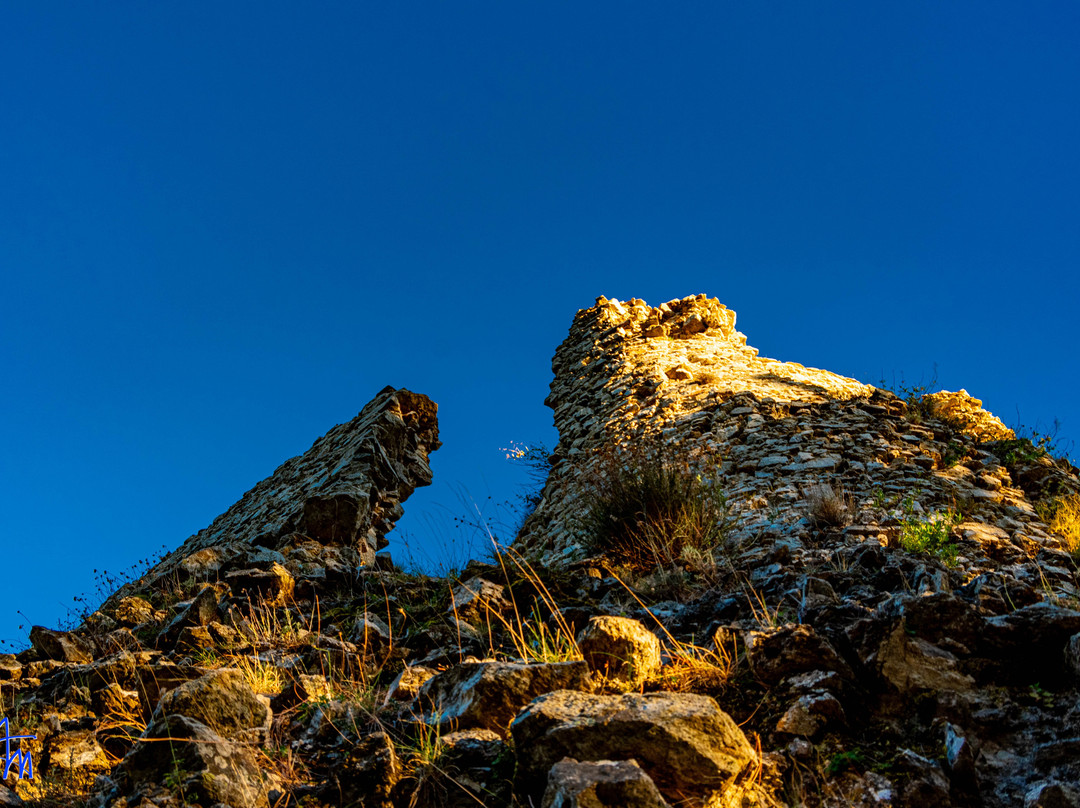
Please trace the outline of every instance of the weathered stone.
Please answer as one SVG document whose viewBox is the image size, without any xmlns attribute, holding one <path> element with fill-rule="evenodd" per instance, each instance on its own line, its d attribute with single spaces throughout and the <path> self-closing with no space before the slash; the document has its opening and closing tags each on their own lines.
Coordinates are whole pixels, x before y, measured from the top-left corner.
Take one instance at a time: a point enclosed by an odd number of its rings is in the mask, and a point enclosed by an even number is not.
<svg viewBox="0 0 1080 808">
<path fill-rule="evenodd" d="M 392 808 L 392 795 L 401 775 L 401 766 L 391 739 L 383 731 L 362 735 L 351 747 L 345 763 L 335 769 L 330 792 L 343 805 L 361 806 L 365 808 Z"/>
<path fill-rule="evenodd" d="M 502 615 L 512 610 L 513 606 L 504 595 L 505 587 L 482 578 L 474 577 L 454 587 L 451 591 L 451 606 L 448 611 L 464 621 L 481 625 L 490 620 L 497 623 L 498 619 L 491 614 Z"/>
<path fill-rule="evenodd" d="M 900 784 L 898 805 L 916 808 L 951 808 L 953 804 L 950 797 L 950 782 L 937 763 L 908 749 L 901 749 L 895 757 L 892 769 L 902 777 L 898 778 Z"/>
<path fill-rule="evenodd" d="M 213 648 L 215 643 L 208 628 L 204 626 L 187 626 L 182 628 L 176 640 L 174 647 L 176 651 L 182 654 L 196 653 Z"/>
<path fill-rule="evenodd" d="M 877 668 L 881 677 L 902 693 L 921 691 L 947 691 L 962 692 L 970 690 L 974 685 L 972 677 L 960 671 L 956 657 L 951 653 L 920 638 L 908 635 L 902 621 L 894 628 L 869 662 Z"/>
<path fill-rule="evenodd" d="M 872 771 L 861 773 L 849 771 L 838 777 L 828 778 L 824 784 L 822 805 L 826 808 L 893 808 L 896 795 L 893 783 L 882 775 Z"/>
<path fill-rule="evenodd" d="M 222 547 L 208 547 L 191 553 L 182 559 L 178 565 L 184 572 L 198 580 L 204 580 L 217 575 L 225 565 L 239 554 L 238 547 L 226 545 Z"/>
<path fill-rule="evenodd" d="M 1043 782 L 1036 785 L 1025 794 L 1024 801 L 1024 808 L 1080 808 L 1080 792 L 1069 786 L 1058 783 L 1047 783 Z"/>
<path fill-rule="evenodd" d="M 358 705 L 337 700 L 319 703 L 304 734 L 303 739 L 323 747 L 339 747 L 351 744 L 361 730 L 367 726 L 364 712 Z"/>
<path fill-rule="evenodd" d="M 41 626 L 32 626 L 30 633 L 30 641 L 37 652 L 48 659 L 73 663 L 88 663 L 92 661 L 92 654 L 84 641 L 77 636 L 68 632 L 52 630 Z"/>
<path fill-rule="evenodd" d="M 488 662 L 465 663 L 438 674 L 422 685 L 416 699 L 426 721 L 463 729 L 474 727 L 486 728 L 505 736 L 510 723 L 522 708 L 538 696 L 557 690 L 575 689 L 584 690 L 589 689 L 588 669 L 583 661 L 526 664 L 520 663 Z"/>
<path fill-rule="evenodd" d="M 945 729 L 945 757 L 952 780 L 959 787 L 970 791 L 977 788 L 976 777 L 975 752 L 967 739 L 955 725 L 947 723 Z"/>
<path fill-rule="evenodd" d="M 165 648 L 174 644 L 185 627 L 194 626 L 206 626 L 218 618 L 218 602 L 220 594 L 219 589 L 212 585 L 205 585 L 199 592 L 187 605 L 183 607 L 163 630 L 159 634 L 156 641 L 159 648 Z"/>
<path fill-rule="evenodd" d="M 438 673 L 435 669 L 419 665 L 414 666 L 406 666 L 390 685 L 387 694 L 387 703 L 391 700 L 406 701 L 411 701 L 416 698 L 422 685 Z"/>
<path fill-rule="evenodd" d="M 384 653 L 392 645 L 393 637 L 392 631 L 385 621 L 370 612 L 365 612 L 358 617 L 351 630 L 348 639 L 365 655 Z"/>
<path fill-rule="evenodd" d="M 1065 654 L 1066 668 L 1075 679 L 1080 680 L 1080 633 L 1072 635 L 1066 645 Z"/>
<path fill-rule="evenodd" d="M 145 709 L 150 713 L 157 707 L 162 695 L 184 683 L 199 678 L 207 671 L 194 665 L 165 663 L 159 660 L 154 664 L 142 664 L 137 667 L 135 689 L 139 693 Z"/>
<path fill-rule="evenodd" d="M 124 689 L 119 683 L 110 683 L 93 693 L 92 707 L 101 719 L 115 720 L 118 716 L 139 715 L 141 706 L 137 691 Z"/>
<path fill-rule="evenodd" d="M 745 392 L 782 401 L 823 401 L 871 395 L 874 388 L 829 372 L 761 358 L 735 328 L 735 314 L 716 300 L 699 294 L 651 308 L 641 300 L 629 304 L 605 300 L 577 313 L 568 337 L 557 349 L 553 363 L 555 377 L 546 403 L 553 408 L 561 440 L 553 455 L 560 460 L 571 457 L 576 461 L 556 464 L 543 492 L 541 504 L 527 520 L 517 541 L 522 547 L 545 547 L 554 559 L 572 550 L 580 508 L 577 493 L 592 472 L 592 450 L 608 446 L 613 435 L 618 441 L 635 440 L 643 433 L 658 435 L 687 423 L 686 433 L 705 442 L 710 420 L 699 420 L 691 427 L 689 417 L 716 403 L 716 396 Z M 830 457 L 826 466 L 807 457 L 802 472 L 810 475 L 839 462 Z M 700 456 L 707 459 L 715 452 L 706 450 Z M 662 393 L 664 402 L 653 400 Z"/>
<path fill-rule="evenodd" d="M 1021 608 L 1007 614 L 988 618 L 980 638 L 980 651 L 1002 661 L 1006 668 L 1020 678 L 1028 678 L 1032 670 L 1041 670 L 1052 676 L 1059 675 L 1066 663 L 1065 649 L 1072 635 L 1080 632 L 1080 612 L 1058 607 L 1044 602 Z"/>
<path fill-rule="evenodd" d="M 0 654 L 0 681 L 14 682 L 19 680 L 22 675 L 22 665 L 13 654 Z"/>
<path fill-rule="evenodd" d="M 49 737 L 45 744 L 46 767 L 50 769 L 55 767 L 64 771 L 68 777 L 81 783 L 85 786 L 92 782 L 98 773 L 109 771 L 110 766 L 105 751 L 99 745 L 92 730 L 73 730 Z"/>
<path fill-rule="evenodd" d="M 122 598 L 117 602 L 114 612 L 114 619 L 121 624 L 129 627 L 139 625 L 156 619 L 157 613 L 150 602 L 141 597 L 135 596 Z"/>
<path fill-rule="evenodd" d="M 845 714 L 839 701 L 829 693 L 815 693 L 801 696 L 785 713 L 779 720 L 776 726 L 778 732 L 810 738 L 815 736 L 831 723 L 841 723 L 845 721 Z"/>
<path fill-rule="evenodd" d="M 662 797 L 654 783 L 635 761 L 610 761 L 580 762 L 566 757 L 551 768 L 541 808 L 668 808 L 668 804 Z"/>
<path fill-rule="evenodd" d="M 772 685 L 797 674 L 820 670 L 834 671 L 845 677 L 852 677 L 851 669 L 826 639 L 818 635 L 812 626 L 805 625 L 791 625 L 776 629 L 747 632 L 746 641 L 749 660 L 755 676 L 766 683 Z"/>
<path fill-rule="evenodd" d="M 255 569 L 235 570 L 226 574 L 225 578 L 235 594 L 248 597 L 252 600 L 262 600 L 268 605 L 279 605 L 289 600 L 293 594 L 295 583 L 293 577 L 281 564 L 273 563 L 269 569 Z"/>
<path fill-rule="evenodd" d="M 661 667 L 661 646 L 657 637 L 638 621 L 628 618 L 605 615 L 591 618 L 586 626 L 578 635 L 576 641 L 586 663 L 592 671 L 602 677 L 607 685 L 628 690 L 638 690 L 658 673 Z"/>
<path fill-rule="evenodd" d="M 240 671 L 232 669 L 219 669 L 182 684 L 163 695 L 154 716 L 183 715 L 201 722 L 218 734 L 230 739 L 265 740 L 271 719 L 270 710 L 256 695 Z"/>
<path fill-rule="evenodd" d="M 692 694 L 659 693 L 606 696 L 559 690 L 534 700 L 513 722 L 511 730 L 518 757 L 518 777 L 525 792 L 541 794 L 547 773 L 554 764 L 565 757 L 588 761 L 634 759 L 650 776 L 662 793 L 672 799 L 684 793 L 703 794 L 720 790 L 758 757 L 735 722 L 709 697 Z"/>
<path fill-rule="evenodd" d="M 296 532 L 323 543 L 350 546 L 359 551 L 361 560 L 370 564 L 376 551 L 387 544 L 385 536 L 403 513 L 400 503 L 417 487 L 431 483 L 428 454 L 439 447 L 436 407 L 427 397 L 405 390 L 386 387 L 350 422 L 335 427 L 316 441 L 307 453 L 284 462 L 274 473 L 246 493 L 242 499 L 167 557 L 148 574 L 161 577 L 197 552 L 237 543 L 267 547 Z M 208 558 L 201 566 L 218 562 Z"/>
<path fill-rule="evenodd" d="M 124 759 L 119 769 L 135 784 L 161 782 L 168 776 L 187 795 L 205 804 L 224 803 L 235 808 L 266 808 L 268 804 L 267 793 L 269 784 L 250 752 L 241 745 L 228 741 L 197 720 L 183 715 L 167 715 L 156 718 L 147 729 L 140 741 Z"/>
<path fill-rule="evenodd" d="M 923 396 L 923 400 L 929 408 L 933 416 L 949 423 L 979 441 L 995 441 L 1015 438 L 1015 434 L 998 419 L 982 408 L 982 401 L 971 397 L 964 389 L 954 393 L 945 390 Z"/>
<path fill-rule="evenodd" d="M 324 676 L 290 672 L 288 681 L 282 691 L 271 699 L 270 708 L 276 713 L 290 709 L 306 702 L 315 702 L 326 701 L 332 698 L 332 688 L 330 682 Z"/>
<path fill-rule="evenodd" d="M 514 757 L 509 746 L 497 733 L 483 729 L 468 729 L 441 735 L 443 749 L 438 761 L 439 777 L 429 779 L 415 794 L 417 805 L 437 805 L 449 808 L 470 808 L 476 805 L 511 805 L 511 790 L 514 766 Z"/>
</svg>

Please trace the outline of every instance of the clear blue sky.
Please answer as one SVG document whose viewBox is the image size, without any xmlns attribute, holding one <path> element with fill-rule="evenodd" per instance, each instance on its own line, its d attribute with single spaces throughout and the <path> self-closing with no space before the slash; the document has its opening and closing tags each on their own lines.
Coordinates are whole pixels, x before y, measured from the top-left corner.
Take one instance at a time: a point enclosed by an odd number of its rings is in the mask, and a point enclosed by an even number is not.
<svg viewBox="0 0 1080 808">
<path fill-rule="evenodd" d="M 445 447 L 433 457 L 437 483 L 410 499 L 402 526 L 415 548 L 452 554 L 459 491 L 483 504 L 512 496 L 521 479 L 499 451 L 511 441 L 555 441 L 545 397 L 553 352 L 577 311 L 601 294 L 652 302 L 706 291 L 739 312 L 739 326 L 763 354 L 873 380 L 899 374 L 966 388 L 1008 423 L 1061 420 L 1066 439 L 1080 439 L 1076 314 L 1080 257 L 1080 7 L 1075 3 L 505 3 L 300 3 L 112 2 L 6 4 L 0 14 L 0 499 L 5 581 L 0 637 L 19 638 L 17 608 L 34 622 L 54 623 L 96 568 L 120 569 L 199 530 L 280 463 L 359 410 L 383 385 L 407 386 L 438 401 Z"/>
</svg>

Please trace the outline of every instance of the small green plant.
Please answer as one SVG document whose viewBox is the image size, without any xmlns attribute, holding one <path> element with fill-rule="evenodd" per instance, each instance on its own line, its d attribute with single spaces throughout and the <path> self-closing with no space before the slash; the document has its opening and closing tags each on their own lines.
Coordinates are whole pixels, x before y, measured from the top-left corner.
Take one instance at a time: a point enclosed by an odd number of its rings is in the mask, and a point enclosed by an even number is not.
<svg viewBox="0 0 1080 808">
<path fill-rule="evenodd" d="M 958 545 L 950 537 L 951 528 L 960 522 L 962 517 L 953 511 L 949 511 L 927 518 L 918 517 L 909 511 L 907 515 L 901 523 L 900 544 L 902 548 L 912 553 L 926 553 L 936 558 L 949 567 L 954 566 L 957 562 L 959 551 Z"/>
<path fill-rule="evenodd" d="M 867 760 L 863 754 L 859 749 L 855 749 L 837 753 L 830 760 L 825 769 L 827 775 L 834 776 L 842 773 L 850 769 L 862 770 L 867 768 Z"/>
<path fill-rule="evenodd" d="M 955 466 L 967 455 L 964 447 L 954 441 L 949 441 L 941 457 L 941 467 L 947 469 Z"/>
<path fill-rule="evenodd" d="M 908 383 L 901 374 L 899 382 L 895 380 L 890 384 L 884 378 L 880 380 L 879 387 L 894 393 L 906 403 L 905 418 L 915 423 L 920 423 L 931 415 L 929 404 L 925 401 L 924 396 L 937 390 L 938 386 L 937 373 L 937 367 L 935 363 L 932 377 L 924 384 L 921 379 L 916 383 Z"/>
<path fill-rule="evenodd" d="M 185 782 L 191 774 L 182 768 L 178 760 L 174 760 L 172 769 L 166 773 L 162 781 L 167 789 L 178 792 L 181 798 L 184 799 L 183 788 Z"/>
<path fill-rule="evenodd" d="M 708 552 L 721 545 L 730 527 L 726 498 L 720 485 L 715 461 L 705 463 L 703 468 L 693 468 L 687 458 L 676 458 L 660 444 L 647 442 L 630 447 L 610 447 L 597 453 L 584 480 L 584 506 L 578 521 L 579 534 L 589 551 L 606 554 L 616 562 L 640 571 L 663 565 L 671 566 L 680 562 L 685 547 Z"/>
<path fill-rule="evenodd" d="M 1055 706 L 1055 698 L 1054 694 L 1048 691 L 1039 683 L 1035 683 L 1030 686 L 1026 695 L 1032 701 L 1042 708 L 1048 710 L 1053 710 Z"/>
<path fill-rule="evenodd" d="M 421 769 L 436 767 L 445 750 L 445 743 L 442 738 L 441 729 L 442 714 L 437 712 L 431 716 L 429 721 L 419 720 L 414 724 L 412 733 L 398 747 L 406 767 L 415 772 Z"/>
<path fill-rule="evenodd" d="M 579 658 L 580 652 L 571 634 L 557 627 L 552 631 L 541 618 L 539 612 L 538 605 L 534 605 L 532 620 L 526 622 L 521 626 L 524 656 L 528 662 L 559 662 L 573 660 Z"/>
</svg>

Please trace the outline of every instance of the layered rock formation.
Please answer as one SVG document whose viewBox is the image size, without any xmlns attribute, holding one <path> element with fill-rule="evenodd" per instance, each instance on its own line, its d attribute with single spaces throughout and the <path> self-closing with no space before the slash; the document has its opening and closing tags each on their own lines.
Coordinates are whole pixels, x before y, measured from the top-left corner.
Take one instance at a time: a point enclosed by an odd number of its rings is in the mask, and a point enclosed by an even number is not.
<svg viewBox="0 0 1080 808">
<path fill-rule="evenodd" d="M 304 454 L 286 461 L 207 527 L 189 538 L 148 574 L 151 578 L 161 577 L 180 567 L 182 572 L 203 578 L 220 573 L 241 558 L 251 557 L 252 563 L 265 562 L 270 553 L 294 575 L 303 576 L 321 568 L 344 569 L 373 563 L 376 552 L 387 545 L 386 535 L 403 514 L 402 502 L 419 486 L 430 485 L 432 475 L 427 456 L 441 445 L 438 438 L 437 405 L 424 395 L 386 386 L 353 420 L 330 429 Z"/>
</svg>

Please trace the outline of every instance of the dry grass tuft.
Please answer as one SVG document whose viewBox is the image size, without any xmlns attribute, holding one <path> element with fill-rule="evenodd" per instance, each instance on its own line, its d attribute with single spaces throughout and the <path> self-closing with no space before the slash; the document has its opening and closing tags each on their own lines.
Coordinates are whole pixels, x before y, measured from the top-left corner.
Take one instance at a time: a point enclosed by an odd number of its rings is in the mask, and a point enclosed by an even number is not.
<svg viewBox="0 0 1080 808">
<path fill-rule="evenodd" d="M 584 509 L 577 523 L 582 540 L 591 551 L 606 554 L 616 563 L 639 571 L 678 564 L 687 548 L 707 553 L 722 545 L 730 528 L 727 503 L 719 483 L 715 463 L 704 469 L 693 468 L 686 459 L 673 456 L 662 444 L 647 442 L 628 447 L 610 447 L 595 454 L 585 481 Z"/>
<path fill-rule="evenodd" d="M 276 695 L 281 692 L 285 683 L 278 667 L 270 663 L 262 661 L 255 654 L 250 657 L 242 656 L 235 658 L 235 666 L 242 674 L 255 693 L 266 695 Z"/>
<path fill-rule="evenodd" d="M 811 487 L 804 492 L 809 506 L 809 516 L 812 526 L 819 528 L 832 527 L 836 528 L 843 527 L 850 523 L 852 518 L 852 510 L 850 497 L 844 493 L 842 489 L 838 491 L 828 484 L 822 484 Z"/>
<path fill-rule="evenodd" d="M 662 667 L 658 679 L 659 688 L 666 691 L 683 692 L 717 693 L 723 690 L 731 678 L 738 663 L 737 647 L 730 650 L 718 643 L 715 651 L 692 644 L 678 641 L 630 587 L 612 572 L 615 579 L 653 620 L 667 639 L 666 662 Z"/>
<path fill-rule="evenodd" d="M 737 656 L 722 647 L 712 650 L 691 644 L 676 642 L 672 650 L 668 653 L 666 662 L 661 671 L 658 683 L 661 689 L 666 691 L 711 694 L 721 692 L 729 682 L 737 663 Z"/>
<path fill-rule="evenodd" d="M 509 619 L 493 610 L 488 610 L 489 618 L 493 616 L 506 632 L 518 657 L 528 662 L 557 662 L 581 660 L 582 656 L 575 639 L 574 633 L 563 617 L 557 602 L 530 563 L 513 549 L 499 545 L 491 536 L 495 555 L 503 572 L 513 609 L 513 616 Z M 508 561 L 539 595 L 539 599 L 532 602 L 531 619 L 523 618 L 512 588 L 509 584 L 511 577 L 507 568 Z M 541 617 L 541 607 L 551 614 L 554 625 L 549 627 Z"/>
<path fill-rule="evenodd" d="M 1069 551 L 1075 554 L 1080 552 L 1080 493 L 1055 499 L 1045 510 L 1044 517 L 1048 517 L 1047 524 L 1051 531 L 1063 539 Z"/>
</svg>

